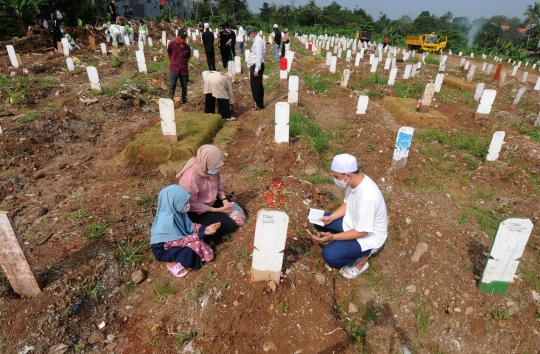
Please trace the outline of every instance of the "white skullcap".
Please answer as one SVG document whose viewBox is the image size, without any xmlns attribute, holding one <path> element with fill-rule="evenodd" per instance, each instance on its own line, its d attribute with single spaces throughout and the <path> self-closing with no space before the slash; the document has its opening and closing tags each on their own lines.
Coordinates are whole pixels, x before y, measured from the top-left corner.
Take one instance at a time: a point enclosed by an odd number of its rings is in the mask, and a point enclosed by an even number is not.
<svg viewBox="0 0 540 354">
<path fill-rule="evenodd" d="M 357 159 L 353 155 L 347 154 L 339 154 L 341 155 L 336 155 L 333 159 L 331 166 L 331 170 L 340 173 L 349 173 L 357 171 L 358 169 Z"/>
<path fill-rule="evenodd" d="M 275 24 L 274 23 L 273 28 L 278 28 L 278 26 L 279 25 Z"/>
<path fill-rule="evenodd" d="M 205 29 L 209 28 L 209 24 L 208 23 L 204 23 L 204 27 Z"/>
</svg>

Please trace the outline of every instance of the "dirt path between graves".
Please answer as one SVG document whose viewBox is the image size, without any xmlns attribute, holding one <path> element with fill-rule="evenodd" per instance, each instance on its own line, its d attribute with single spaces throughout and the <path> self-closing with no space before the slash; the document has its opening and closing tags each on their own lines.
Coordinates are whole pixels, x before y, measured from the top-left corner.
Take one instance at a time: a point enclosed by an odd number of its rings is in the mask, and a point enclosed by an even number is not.
<svg viewBox="0 0 540 354">
<path fill-rule="evenodd" d="M 383 82 L 374 81 L 365 62 L 358 68 L 339 60 L 337 72 L 352 68 L 349 88 L 339 88 L 340 74 L 330 74 L 321 60 L 299 50 L 291 72 L 300 75 L 300 106 L 291 108 L 299 134 L 286 149 L 274 146 L 273 105 L 287 98 L 286 81 L 280 81 L 277 65 L 268 64 L 266 84 L 266 110 L 249 111 L 252 102 L 246 73 L 237 76 L 234 95 L 240 106 L 239 122 L 226 124 L 225 129 L 235 127 L 231 141 L 222 147 L 227 159 L 221 173 L 227 190 L 248 211 L 248 224 L 217 245 L 216 259 L 182 279 L 173 279 L 165 267 L 152 259 L 147 242 L 159 190 L 176 180 L 173 173 L 162 174 L 156 164 L 122 164 L 120 156 L 127 143 L 160 120 L 155 100 L 166 95 L 168 74 L 163 48 L 148 48 L 147 57 L 158 60 L 147 77 L 137 74 L 134 56 L 121 56 L 121 64 L 83 50 L 76 54 L 82 64 L 72 73 L 66 72 L 64 56 L 39 51 L 48 45 L 38 32 L 14 45 L 22 56 L 22 68 L 13 70 L 6 55 L 0 56 L 0 93 L 0 163 L 0 210 L 9 210 L 44 287 L 43 294 L 34 299 L 17 296 L 4 278 L 0 279 L 0 353 L 18 353 L 27 345 L 37 353 L 46 353 L 63 343 L 67 352 L 158 353 L 172 352 L 193 353 L 398 353 L 407 350 L 419 353 L 534 353 L 540 346 L 539 298 L 540 286 L 540 244 L 539 217 L 540 169 L 538 129 L 531 127 L 540 107 L 531 71 L 528 90 L 516 108 L 511 105 L 521 78 L 507 77 L 507 85 L 499 92 L 490 117 L 474 121 L 476 106 L 471 94 L 444 86 L 432 107 L 452 121 L 451 130 L 416 129 L 406 168 L 389 171 L 399 122 L 380 104 L 383 96 L 418 98 L 425 83 L 435 78 L 437 65 L 426 64 L 410 82 L 399 79 L 395 88 L 385 85 L 388 73 L 382 72 Z M 344 192 L 332 183 L 329 167 L 332 156 L 345 151 L 357 156 L 361 169 L 379 185 L 386 200 L 390 222 L 388 240 L 382 252 L 370 260 L 370 269 L 354 281 L 346 280 L 322 262 L 320 248 L 311 243 L 308 232 L 314 232 L 306 219 L 309 207 L 331 210 L 339 204 Z M 509 293 L 503 296 L 480 295 L 477 287 L 498 221 L 509 216 L 530 218 L 535 225 Z M 270 206 L 284 210 L 290 217 L 282 280 L 274 291 L 265 284 L 250 282 L 251 255 L 257 210 Z M 192 60 L 189 102 L 180 110 L 199 111 L 203 108 L 201 73 L 206 67 L 204 56 Z M 506 131 L 505 143 L 498 162 L 489 165 L 482 160 L 494 130 Z M 97 66 L 105 93 L 92 96 L 83 65 Z M 447 77 L 465 79 L 455 55 L 447 63 Z M 355 115 L 359 94 L 371 96 L 367 115 Z M 410 260 L 419 242 L 429 246 L 417 263 Z M 489 89 L 497 83 L 477 70 L 475 82 L 484 81 Z M 132 272 L 142 269 L 146 280 L 134 286 Z M 158 38 L 161 28 L 155 25 L 153 37 Z M 299 42 L 293 41 L 293 49 L 302 48 Z M 480 68 L 483 60 L 472 59 Z M 266 60 L 273 60 L 270 48 Z"/>
</svg>

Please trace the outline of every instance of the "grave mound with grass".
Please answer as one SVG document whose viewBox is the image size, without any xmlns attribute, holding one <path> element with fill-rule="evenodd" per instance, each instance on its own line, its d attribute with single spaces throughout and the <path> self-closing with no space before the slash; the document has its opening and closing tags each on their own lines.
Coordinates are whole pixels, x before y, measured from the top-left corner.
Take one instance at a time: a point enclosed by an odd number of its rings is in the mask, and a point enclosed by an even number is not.
<svg viewBox="0 0 540 354">
<path fill-rule="evenodd" d="M 128 144 L 123 152 L 123 159 L 128 163 L 135 163 L 140 162 L 154 164 L 161 164 L 171 161 L 179 161 L 186 160 L 195 155 L 197 150 L 201 145 L 212 143 L 213 139 L 223 126 L 223 120 L 219 114 L 208 114 L 197 112 L 176 112 L 175 117 L 178 137 L 178 141 L 173 143 L 163 141 L 163 136 L 160 122 L 144 133 L 138 135 Z"/>
<path fill-rule="evenodd" d="M 449 128 L 449 123 L 448 118 L 444 115 L 432 109 L 427 113 L 421 113 L 417 112 L 417 100 L 415 99 L 386 96 L 381 101 L 382 105 L 393 114 L 396 120 L 401 124 L 409 126 L 426 128 L 430 127 L 437 128 Z"/>
<path fill-rule="evenodd" d="M 451 87 L 464 91 L 468 91 L 475 92 L 477 84 L 471 84 L 461 80 L 454 78 L 449 78 L 445 77 L 444 79 L 444 83 Z"/>
</svg>

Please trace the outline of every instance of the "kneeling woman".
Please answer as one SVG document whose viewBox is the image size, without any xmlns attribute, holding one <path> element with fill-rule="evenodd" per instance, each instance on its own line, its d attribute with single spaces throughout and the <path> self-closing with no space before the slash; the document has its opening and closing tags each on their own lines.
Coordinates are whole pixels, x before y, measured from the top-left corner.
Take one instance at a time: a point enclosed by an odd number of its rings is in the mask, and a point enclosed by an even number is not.
<svg viewBox="0 0 540 354">
<path fill-rule="evenodd" d="M 196 270 L 200 268 L 200 261 L 211 261 L 214 257 L 213 251 L 207 243 L 205 236 L 212 235 L 219 229 L 221 223 L 216 223 L 206 226 L 195 224 L 189 219 L 186 213 L 189 208 L 189 200 L 190 196 L 186 190 L 177 185 L 172 185 L 161 190 L 159 194 L 157 212 L 151 231 L 151 247 L 154 255 L 158 261 L 164 262 L 171 273 L 177 277 L 182 277 L 188 274 L 188 268 Z"/>
<path fill-rule="evenodd" d="M 222 236 L 234 232 L 237 228 L 235 221 L 228 216 L 232 210 L 232 204 L 227 200 L 221 180 L 221 176 L 219 170 L 224 163 L 222 153 L 218 147 L 211 145 L 202 145 L 197 152 L 197 156 L 188 160 L 184 167 L 176 176 L 179 180 L 179 185 L 189 192 L 190 196 L 190 208 L 188 214 L 189 218 L 194 222 L 204 225 L 211 225 L 215 223 L 220 223 L 220 226 L 213 238 L 219 240 Z"/>
</svg>

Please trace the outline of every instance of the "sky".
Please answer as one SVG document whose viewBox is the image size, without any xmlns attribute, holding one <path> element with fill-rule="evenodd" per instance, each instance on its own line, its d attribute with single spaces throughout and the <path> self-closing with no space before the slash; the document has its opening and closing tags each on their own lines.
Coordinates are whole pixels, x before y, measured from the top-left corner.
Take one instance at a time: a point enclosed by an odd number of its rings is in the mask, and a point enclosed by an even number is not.
<svg viewBox="0 0 540 354">
<path fill-rule="evenodd" d="M 447 1 L 435 0 L 390 0 L 376 1 L 358 0 L 354 1 L 340 0 L 335 1 L 344 8 L 346 7 L 352 10 L 357 6 L 362 8 L 376 20 L 379 18 L 379 13 L 383 12 L 392 20 L 397 19 L 404 15 L 408 15 L 413 19 L 417 17 L 422 11 L 427 11 L 437 16 L 441 16 L 449 10 L 455 17 L 465 16 L 472 20 L 482 17 L 489 18 L 495 15 L 504 15 L 508 17 L 515 17 L 524 18 L 523 14 L 529 4 L 533 4 L 535 0 L 451 0 Z M 263 2 L 279 4 L 291 4 L 292 0 L 247 0 L 250 10 L 255 13 L 260 12 Z M 333 0 L 315 0 L 317 5 L 322 8 L 330 4 Z M 310 0 L 294 0 L 294 6 L 306 5 Z"/>
</svg>

